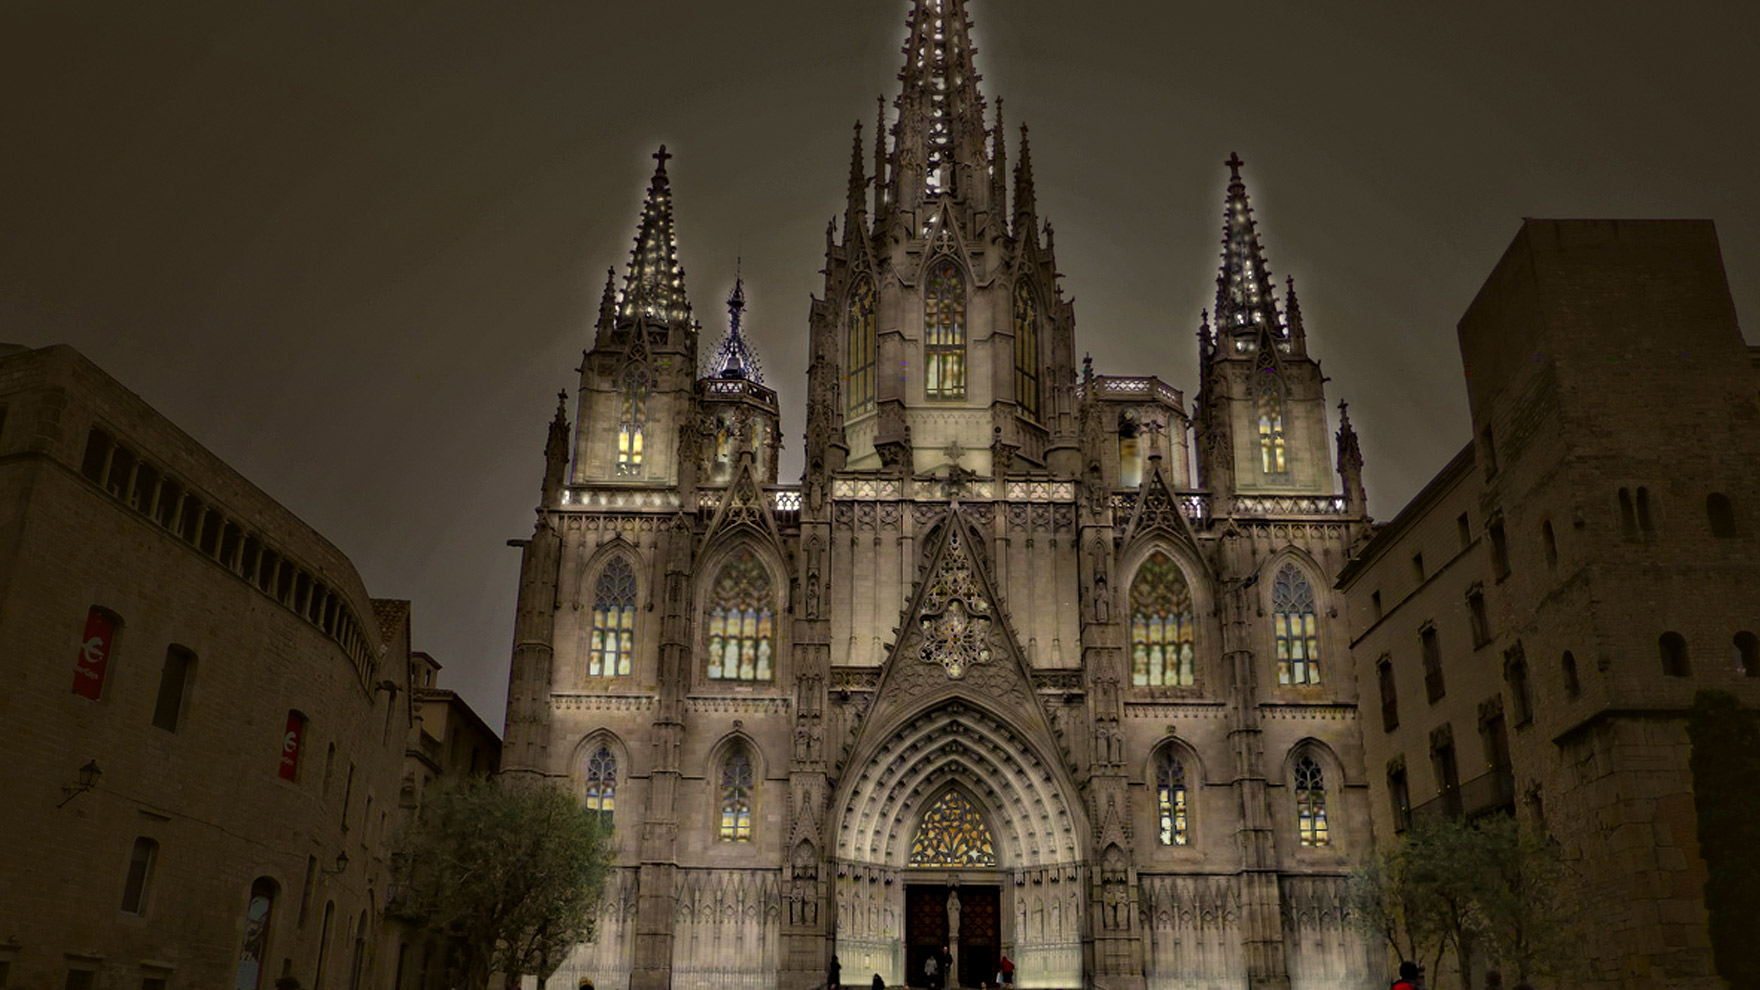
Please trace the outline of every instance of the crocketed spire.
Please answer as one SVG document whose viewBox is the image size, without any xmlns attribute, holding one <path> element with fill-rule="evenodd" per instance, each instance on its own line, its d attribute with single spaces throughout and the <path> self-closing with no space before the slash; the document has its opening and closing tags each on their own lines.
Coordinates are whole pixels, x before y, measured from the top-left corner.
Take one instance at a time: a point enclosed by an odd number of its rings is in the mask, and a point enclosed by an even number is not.
<svg viewBox="0 0 1760 990">
<path fill-rule="evenodd" d="M 906 23 L 910 33 L 903 50 L 905 61 L 899 75 L 903 88 L 895 104 L 899 114 L 892 144 L 890 165 L 897 171 L 904 162 L 921 169 L 922 192 L 927 195 L 954 192 L 962 167 L 970 176 L 985 176 L 987 135 L 984 99 L 980 93 L 964 0 L 916 0 Z"/>
<path fill-rule="evenodd" d="M 762 384 L 761 365 L 743 333 L 741 324 L 745 302 L 743 290 L 743 279 L 736 277 L 736 284 L 727 302 L 729 313 L 729 330 L 718 347 L 714 377 L 726 379 L 743 379 Z"/>
<path fill-rule="evenodd" d="M 678 264 L 673 222 L 672 199 L 665 163 L 671 156 L 662 145 L 654 156 L 657 166 L 644 202 L 640 225 L 626 274 L 624 291 L 619 311 L 620 318 L 632 318 L 639 314 L 667 322 L 686 323 L 690 321 L 690 308 L 684 286 L 684 271 Z"/>
<path fill-rule="evenodd" d="M 1277 337 L 1283 334 L 1273 294 L 1270 273 L 1258 235 L 1246 189 L 1240 173 L 1243 163 L 1238 155 L 1232 155 L 1226 163 L 1231 171 L 1224 213 L 1222 258 L 1214 315 L 1217 332 L 1222 335 L 1257 335 L 1264 329 Z"/>
</svg>

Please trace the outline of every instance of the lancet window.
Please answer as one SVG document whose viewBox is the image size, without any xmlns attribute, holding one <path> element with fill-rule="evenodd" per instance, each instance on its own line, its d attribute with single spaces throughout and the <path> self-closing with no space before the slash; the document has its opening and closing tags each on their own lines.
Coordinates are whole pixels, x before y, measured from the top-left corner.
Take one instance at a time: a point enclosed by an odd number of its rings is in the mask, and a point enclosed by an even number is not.
<svg viewBox="0 0 1760 990">
<path fill-rule="evenodd" d="M 724 842 L 750 843 L 753 836 L 753 774 L 750 758 L 743 747 L 734 749 L 727 757 L 722 768 L 720 784 L 720 839 Z"/>
<path fill-rule="evenodd" d="M 873 282 L 863 277 L 855 286 L 850 295 L 847 319 L 848 415 L 853 418 L 872 411 L 875 407 L 876 329 L 877 300 Z"/>
<path fill-rule="evenodd" d="M 1027 282 L 1023 280 L 1016 285 L 1013 310 L 1013 323 L 1015 351 L 1015 386 L 1016 400 L 1025 415 L 1037 419 L 1040 413 L 1039 368 L 1039 332 L 1035 298 Z"/>
<path fill-rule="evenodd" d="M 617 555 L 611 559 L 601 573 L 596 584 L 588 665 L 588 676 L 626 676 L 632 673 L 633 640 L 636 605 L 636 582 L 634 573 L 626 558 Z"/>
<path fill-rule="evenodd" d="M 707 677 L 712 680 L 767 681 L 772 678 L 775 646 L 775 627 L 771 579 L 761 560 L 749 549 L 742 548 L 733 554 L 721 568 L 712 587 L 707 610 Z"/>
<path fill-rule="evenodd" d="M 1133 684 L 1147 686 L 1188 686 L 1195 683 L 1194 620 L 1190 589 L 1177 564 L 1165 553 L 1156 551 L 1147 558 L 1138 570 L 1130 590 Z"/>
<path fill-rule="evenodd" d="M 1267 474 L 1281 474 L 1287 471 L 1284 425 L 1283 396 L 1278 388 L 1269 385 L 1260 389 L 1258 396 L 1258 416 L 1263 472 Z"/>
<path fill-rule="evenodd" d="M 1272 601 L 1278 682 L 1285 685 L 1318 684 L 1320 680 L 1319 650 L 1315 596 L 1310 583 L 1295 564 L 1285 564 L 1278 572 L 1273 584 Z"/>
<path fill-rule="evenodd" d="M 962 270 L 952 259 L 942 258 L 930 266 L 926 287 L 924 328 L 926 356 L 926 395 L 932 399 L 964 399 L 966 390 L 966 292 Z"/>
<path fill-rule="evenodd" d="M 1189 840 L 1188 800 L 1183 765 L 1172 752 L 1164 752 L 1158 761 L 1156 792 L 1160 844 L 1165 846 L 1186 845 Z"/>
<path fill-rule="evenodd" d="M 608 827 L 612 825 L 615 808 L 615 792 L 617 780 L 617 769 L 615 757 L 606 746 L 600 745 L 588 759 L 585 770 L 585 792 L 584 807 L 588 812 L 597 814 L 602 825 Z"/>
<path fill-rule="evenodd" d="M 942 867 L 994 867 L 997 863 L 992 833 L 975 807 L 958 791 L 948 790 L 924 814 L 910 848 L 908 865 Z"/>
<path fill-rule="evenodd" d="M 645 371 L 634 366 L 623 375 L 620 392 L 617 474 L 639 474 L 643 458 L 645 442 L 646 410 L 649 394 L 649 380 Z"/>
<path fill-rule="evenodd" d="M 1307 847 L 1319 847 L 1329 845 L 1330 841 L 1327 817 L 1327 797 L 1322 768 L 1309 756 L 1303 756 L 1295 764 L 1294 777 L 1300 845 Z"/>
</svg>

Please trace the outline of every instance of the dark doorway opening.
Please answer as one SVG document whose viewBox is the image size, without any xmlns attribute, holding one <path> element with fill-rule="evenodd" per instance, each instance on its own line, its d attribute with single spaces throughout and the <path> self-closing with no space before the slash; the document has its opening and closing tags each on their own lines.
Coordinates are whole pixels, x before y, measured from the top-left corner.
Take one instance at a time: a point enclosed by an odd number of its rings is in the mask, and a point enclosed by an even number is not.
<svg viewBox="0 0 1760 990">
<path fill-rule="evenodd" d="M 976 987 L 985 982 L 994 982 L 1000 960 L 1000 886 L 961 884 L 955 888 L 945 884 L 912 884 L 906 886 L 906 982 L 913 987 L 928 987 L 936 984 L 925 973 L 926 962 L 944 946 L 957 945 L 957 973 L 944 986 Z M 949 939 L 949 896 L 956 888 L 960 908 L 957 932 Z"/>
</svg>

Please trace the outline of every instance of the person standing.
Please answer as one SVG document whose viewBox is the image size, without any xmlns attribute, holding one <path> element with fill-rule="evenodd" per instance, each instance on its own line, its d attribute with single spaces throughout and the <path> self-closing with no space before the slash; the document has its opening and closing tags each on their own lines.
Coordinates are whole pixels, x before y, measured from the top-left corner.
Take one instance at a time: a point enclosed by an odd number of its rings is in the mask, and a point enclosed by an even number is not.
<svg viewBox="0 0 1760 990">
<path fill-rule="evenodd" d="M 1416 963 L 1411 961 L 1402 961 L 1399 967 L 1399 978 L 1393 982 L 1391 990 L 1420 990 L 1418 981 L 1419 979 L 1420 969 Z"/>
<path fill-rule="evenodd" d="M 886 990 L 886 984 L 883 976 L 879 973 L 875 973 L 871 985 L 871 990 Z"/>
<path fill-rule="evenodd" d="M 922 970 L 926 987 L 930 990 L 940 990 L 939 978 L 941 969 L 939 950 L 932 950 L 925 959 Z"/>
<path fill-rule="evenodd" d="M 999 984 L 1004 987 L 1010 987 L 1014 984 L 1015 964 L 1008 956 L 1002 955 L 999 966 Z"/>
<path fill-rule="evenodd" d="M 839 990 L 841 983 L 841 967 L 837 956 L 832 954 L 828 968 L 827 979 L 828 990 Z"/>
</svg>

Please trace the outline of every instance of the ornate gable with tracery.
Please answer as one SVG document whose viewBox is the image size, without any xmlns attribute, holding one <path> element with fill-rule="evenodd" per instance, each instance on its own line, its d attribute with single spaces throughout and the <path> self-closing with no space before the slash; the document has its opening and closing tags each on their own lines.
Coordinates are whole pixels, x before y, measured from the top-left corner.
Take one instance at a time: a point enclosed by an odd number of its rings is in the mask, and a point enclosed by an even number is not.
<svg viewBox="0 0 1760 990">
<path fill-rule="evenodd" d="M 949 531 L 947 545 L 923 598 L 920 621 L 924 637 L 921 653 L 923 662 L 941 664 L 950 678 L 959 679 L 972 665 L 990 660 L 990 649 L 987 641 L 992 623 L 990 603 L 986 599 L 974 574 L 971 559 L 962 544 L 959 529 Z"/>
<path fill-rule="evenodd" d="M 908 862 L 910 866 L 959 867 L 995 867 L 997 863 L 991 831 L 975 807 L 958 791 L 948 790 L 924 814 L 910 849 Z"/>
</svg>

